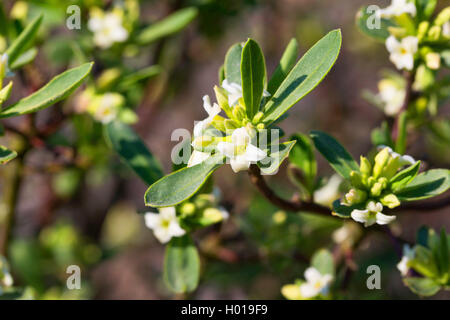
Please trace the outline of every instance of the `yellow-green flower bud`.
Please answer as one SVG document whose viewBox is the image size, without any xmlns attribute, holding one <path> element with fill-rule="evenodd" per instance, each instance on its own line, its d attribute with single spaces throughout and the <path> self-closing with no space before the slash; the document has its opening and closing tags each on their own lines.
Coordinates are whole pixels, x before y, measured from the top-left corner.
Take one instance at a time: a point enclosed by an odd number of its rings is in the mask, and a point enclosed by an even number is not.
<svg viewBox="0 0 450 320">
<path fill-rule="evenodd" d="M 372 166 L 367 158 L 366 158 L 362 156 L 360 158 L 360 171 L 363 176 L 370 176 L 372 171 Z"/>
<path fill-rule="evenodd" d="M 388 179 L 386 177 L 382 177 L 380 178 L 379 178 L 377 182 L 379 182 L 382 186 L 383 190 L 384 189 L 387 187 L 388 183 Z"/>
<path fill-rule="evenodd" d="M 219 222 L 223 220 L 223 216 L 220 210 L 216 208 L 210 207 L 212 208 L 206 208 L 203 212 L 203 217 L 209 221 L 211 223 L 215 223 Z"/>
<path fill-rule="evenodd" d="M 365 191 L 357 189 L 351 189 L 345 196 L 346 203 L 350 205 L 357 204 L 363 202 L 367 199 L 367 194 Z"/>
<path fill-rule="evenodd" d="M 252 120 L 252 123 L 256 125 L 257 123 L 258 125 L 259 121 L 260 123 L 264 115 L 264 113 L 260 111 L 256 113 Z"/>
<path fill-rule="evenodd" d="M 400 157 L 394 158 L 391 157 L 386 165 L 383 170 L 382 175 L 384 177 L 387 179 L 391 179 L 397 172 L 400 167 Z"/>
<path fill-rule="evenodd" d="M 385 148 L 379 152 L 375 157 L 375 162 L 373 170 L 373 176 L 376 178 L 378 178 L 381 174 L 384 167 L 388 161 L 390 157 L 389 150 L 388 148 Z"/>
<path fill-rule="evenodd" d="M 391 209 L 396 207 L 400 205 L 400 201 L 399 200 L 395 194 L 387 194 L 380 198 L 380 202 L 385 206 L 386 206 Z"/>
<path fill-rule="evenodd" d="M 397 38 L 402 38 L 406 36 L 407 32 L 408 31 L 404 28 L 400 27 L 388 27 L 388 29 L 389 33 Z"/>
<path fill-rule="evenodd" d="M 106 90 L 115 84 L 119 79 L 121 75 L 121 72 L 119 68 L 111 68 L 106 70 L 98 77 L 97 82 L 97 86 L 99 90 Z"/>
<path fill-rule="evenodd" d="M 246 118 L 246 113 L 244 109 L 244 108 L 239 105 L 238 105 L 234 107 L 232 112 L 233 114 L 233 118 L 239 121 L 241 121 Z"/>
<path fill-rule="evenodd" d="M 200 194 L 195 198 L 194 203 L 197 209 L 202 210 L 213 205 L 214 203 L 214 196 L 210 194 Z"/>
<path fill-rule="evenodd" d="M 447 7 L 441 11 L 436 18 L 434 23 L 438 26 L 441 26 L 447 22 L 450 21 L 450 7 Z"/>
<path fill-rule="evenodd" d="M 195 138 L 192 143 L 193 148 L 200 151 L 214 143 L 214 137 L 208 136 L 201 136 Z"/>
<path fill-rule="evenodd" d="M 264 130 L 265 129 L 265 125 L 262 123 L 258 123 L 260 124 L 257 124 L 256 128 L 259 130 Z"/>
<path fill-rule="evenodd" d="M 15 19 L 20 20 L 26 19 L 28 12 L 29 7 L 27 3 L 24 1 L 16 1 L 10 12 L 10 17 Z"/>
<path fill-rule="evenodd" d="M 428 21 L 424 21 L 420 23 L 418 27 L 417 37 L 420 42 L 426 35 L 428 31 L 430 25 Z"/>
<path fill-rule="evenodd" d="M 383 187 L 382 183 L 378 182 L 375 182 L 370 191 L 370 194 L 375 197 L 378 197 L 381 193 L 383 189 Z"/>
<path fill-rule="evenodd" d="M 362 188 L 364 187 L 363 178 L 361 174 L 359 172 L 355 171 L 351 171 L 350 175 L 350 179 L 352 186 L 354 186 L 358 188 Z"/>
<path fill-rule="evenodd" d="M 277 211 L 277 212 L 273 214 L 272 219 L 274 223 L 278 225 L 282 224 L 286 221 L 287 217 L 286 212 L 284 211 Z"/>
<path fill-rule="evenodd" d="M 228 103 L 228 97 L 225 89 L 222 88 L 217 86 L 214 86 L 214 89 L 216 97 L 217 102 L 221 108 L 226 114 L 230 119 L 233 115 L 232 114 L 232 110 Z"/>
<path fill-rule="evenodd" d="M 441 60 L 441 55 L 435 52 L 429 52 L 425 57 L 425 59 L 427 67 L 433 70 L 437 70 L 440 68 Z"/>
<path fill-rule="evenodd" d="M 196 210 L 196 207 L 194 203 L 190 202 L 185 202 L 187 203 L 184 203 L 180 206 L 179 211 L 182 217 L 185 217 L 190 216 L 194 214 Z"/>
<path fill-rule="evenodd" d="M 442 27 L 434 25 L 436 26 L 433 26 L 429 29 L 428 36 L 430 39 L 431 40 L 435 41 L 439 40 L 441 33 L 441 28 Z"/>
<path fill-rule="evenodd" d="M 368 178 L 367 181 L 367 185 L 368 187 L 372 187 L 377 180 L 373 177 L 372 176 Z"/>
<path fill-rule="evenodd" d="M 224 122 L 225 127 L 227 131 L 231 131 L 236 129 L 240 127 L 239 126 L 235 121 L 230 119 L 226 119 Z"/>
<path fill-rule="evenodd" d="M 9 99 L 11 92 L 13 83 L 14 82 L 10 81 L 7 86 L 0 90 L 0 108 L 4 102 Z"/>
<path fill-rule="evenodd" d="M 227 128 L 225 126 L 225 121 L 226 119 L 218 115 L 216 115 L 211 123 L 213 127 L 220 131 L 225 132 L 226 132 Z"/>
</svg>

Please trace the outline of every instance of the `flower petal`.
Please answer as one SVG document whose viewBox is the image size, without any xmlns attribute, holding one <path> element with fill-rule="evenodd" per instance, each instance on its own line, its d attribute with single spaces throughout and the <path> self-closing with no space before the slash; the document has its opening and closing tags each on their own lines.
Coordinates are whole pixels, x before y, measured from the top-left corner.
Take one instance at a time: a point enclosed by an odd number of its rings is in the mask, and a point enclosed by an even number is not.
<svg viewBox="0 0 450 320">
<path fill-rule="evenodd" d="M 241 155 L 230 159 L 230 164 L 232 168 L 232 170 L 236 173 L 240 171 L 244 171 L 248 169 L 250 165 L 250 162 L 244 157 L 246 156 Z"/>
<path fill-rule="evenodd" d="M 390 223 L 397 218 L 396 217 L 396 216 L 391 215 L 387 215 L 383 214 L 380 212 L 379 211 L 376 215 L 376 223 L 381 225 L 385 225 Z"/>
<path fill-rule="evenodd" d="M 156 229 L 160 222 L 160 216 L 158 215 L 160 214 L 148 212 L 150 213 L 146 213 L 144 217 L 146 226 L 151 229 Z"/>
<path fill-rule="evenodd" d="M 314 267 L 311 267 L 307 268 L 304 274 L 306 280 L 313 283 L 321 280 L 322 276 L 320 272 L 315 268 Z"/>
<path fill-rule="evenodd" d="M 249 161 L 256 162 L 262 160 L 267 157 L 267 156 L 266 152 L 262 150 L 251 144 L 248 144 L 246 150 L 245 154 L 245 158 Z"/>
</svg>

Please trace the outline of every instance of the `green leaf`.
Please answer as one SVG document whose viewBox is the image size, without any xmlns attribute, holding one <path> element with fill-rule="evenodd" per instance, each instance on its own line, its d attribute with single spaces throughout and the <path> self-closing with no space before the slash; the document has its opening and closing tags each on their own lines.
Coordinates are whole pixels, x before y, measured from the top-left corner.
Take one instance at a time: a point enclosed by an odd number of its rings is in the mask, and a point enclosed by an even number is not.
<svg viewBox="0 0 450 320">
<path fill-rule="evenodd" d="M 169 288 L 176 293 L 182 293 L 194 291 L 198 285 L 200 270 L 200 261 L 198 252 L 191 238 L 187 235 L 181 237 L 173 238 L 167 246 L 164 261 L 164 280 Z"/>
<path fill-rule="evenodd" d="M 308 185 L 308 190 L 311 191 L 314 185 L 315 178 L 317 173 L 317 164 L 314 153 L 314 148 L 312 143 L 310 139 L 305 135 L 299 133 L 292 136 L 291 139 L 297 141 L 289 155 L 289 161 L 302 171 L 306 178 Z"/>
<path fill-rule="evenodd" d="M 40 25 L 43 19 L 43 15 L 40 15 L 31 22 L 21 33 L 13 42 L 9 47 L 6 52 L 8 55 L 8 64 L 13 65 L 15 61 L 20 55 L 20 54 L 26 50 L 28 45 L 33 41 L 36 35 Z"/>
<path fill-rule="evenodd" d="M 1 35 L 6 38 L 8 35 L 8 18 L 5 11 L 3 4 L 4 3 L 0 3 L 0 35 Z"/>
<path fill-rule="evenodd" d="M 11 80 L 5 87 L 0 90 L 0 109 L 1 111 L 1 107 L 5 101 L 9 99 L 11 92 L 13 83 Z"/>
<path fill-rule="evenodd" d="M 397 192 L 401 190 L 407 186 L 417 175 L 419 171 L 420 167 L 420 161 L 417 161 L 416 163 L 399 172 L 389 181 L 391 185 L 391 189 L 393 192 Z"/>
<path fill-rule="evenodd" d="M 351 171 L 359 171 L 359 167 L 357 163 L 342 145 L 332 137 L 324 132 L 318 131 L 312 131 L 310 135 L 317 149 L 327 160 L 336 172 L 346 179 L 349 179 Z"/>
<path fill-rule="evenodd" d="M 249 39 L 246 43 L 242 51 L 242 58 L 240 67 L 241 71 L 241 79 L 242 83 L 243 97 L 246 107 L 247 118 L 251 119 L 259 110 L 266 80 L 266 69 L 264 57 L 260 47 L 255 40 Z"/>
<path fill-rule="evenodd" d="M 268 88 L 267 89 L 270 94 L 273 95 L 295 65 L 298 55 L 299 51 L 297 39 L 293 38 L 289 43 L 284 52 L 281 59 L 279 64 L 275 70 L 268 84 Z"/>
<path fill-rule="evenodd" d="M 142 45 L 149 44 L 161 38 L 169 36 L 179 32 L 192 22 L 198 15 L 198 10 L 193 7 L 189 7 L 177 11 L 160 21 L 156 22 L 143 30 L 137 37 L 137 42 Z"/>
<path fill-rule="evenodd" d="M 162 167 L 158 160 L 152 155 L 138 135 L 134 131 L 131 127 L 118 121 L 113 121 L 105 126 L 105 132 L 107 139 L 111 144 L 112 148 L 116 151 L 124 163 L 125 163 L 148 185 L 150 185 L 165 175 L 163 173 Z"/>
<path fill-rule="evenodd" d="M 408 286 L 411 290 L 413 292 L 418 295 L 426 297 L 427 296 L 432 296 L 437 293 L 440 289 L 440 285 L 433 280 L 428 278 L 408 277 L 410 278 L 404 278 L 403 280 L 406 286 Z"/>
<path fill-rule="evenodd" d="M 311 262 L 311 266 L 315 268 L 323 275 L 329 274 L 330 275 L 334 276 L 335 272 L 334 262 L 332 254 L 327 250 L 325 249 L 320 249 L 320 250 L 316 252 L 312 258 Z"/>
<path fill-rule="evenodd" d="M 440 273 L 441 277 L 449 274 L 449 248 L 447 242 L 447 237 L 446 232 L 444 227 L 442 227 L 440 235 L 439 247 L 436 253 L 437 257 L 438 266 Z"/>
<path fill-rule="evenodd" d="M 319 41 L 303 56 L 281 84 L 264 108 L 265 115 L 263 120 L 267 125 L 276 120 L 317 86 L 324 78 L 334 64 L 339 54 L 342 39 L 340 30 L 334 30 L 329 33 Z"/>
<path fill-rule="evenodd" d="M 416 18 L 419 22 L 424 20 L 428 20 L 432 15 L 435 9 L 437 4 L 437 0 L 416 0 L 415 3 L 417 10 L 417 16 Z"/>
<path fill-rule="evenodd" d="M 224 67 L 225 77 L 230 83 L 236 83 L 241 85 L 241 63 L 242 53 L 243 47 L 241 43 L 236 43 L 229 49 L 225 57 Z"/>
<path fill-rule="evenodd" d="M 189 198 L 197 192 L 211 174 L 224 163 L 224 156 L 216 154 L 200 164 L 190 167 L 183 168 L 168 175 L 162 178 L 152 185 L 149 188 L 145 194 L 145 202 L 147 206 L 158 207 L 164 207 L 173 206 Z"/>
<path fill-rule="evenodd" d="M 34 47 L 30 49 L 21 54 L 13 63 L 9 66 L 11 70 L 13 70 L 18 69 L 31 62 L 34 60 L 38 52 L 38 50 Z"/>
<path fill-rule="evenodd" d="M 52 105 L 64 99 L 74 91 L 82 82 L 92 69 L 92 63 L 87 63 L 78 67 L 68 70 L 52 79 L 49 83 L 39 90 L 31 95 L 8 107 L 0 112 L 0 118 L 5 118 L 32 113 Z"/>
<path fill-rule="evenodd" d="M 160 66 L 155 65 L 140 70 L 126 76 L 121 79 L 119 84 L 118 86 L 118 90 L 126 90 L 130 89 L 130 87 L 136 83 L 153 77 L 159 74 L 162 70 Z"/>
<path fill-rule="evenodd" d="M 17 153 L 5 147 L 0 145 L 0 164 L 5 164 L 13 159 L 17 157 Z"/>
<path fill-rule="evenodd" d="M 425 199 L 436 196 L 443 193 L 449 189 L 450 185 L 450 170 L 446 169 L 434 169 L 427 171 L 420 174 L 410 183 L 404 188 L 396 194 L 400 201 L 411 201 Z"/>
<path fill-rule="evenodd" d="M 415 253 L 414 259 L 410 260 L 410 266 L 417 272 L 421 274 L 426 277 L 434 278 L 438 276 L 438 271 L 437 266 L 432 250 L 429 249 L 420 245 L 416 245 L 414 249 Z"/>
<path fill-rule="evenodd" d="M 387 28 L 394 25 L 390 20 L 382 18 L 380 21 L 379 29 L 374 23 L 376 22 L 375 10 L 369 10 L 368 12 L 368 7 L 366 6 L 359 10 L 356 16 L 356 23 L 360 31 L 365 34 L 379 41 L 384 41 L 388 38 L 390 34 Z"/>
<path fill-rule="evenodd" d="M 282 163 L 289 155 L 289 153 L 294 145 L 295 145 L 296 141 L 290 141 L 279 144 L 271 146 L 266 151 L 269 153 L 272 149 L 277 151 L 270 153 L 268 157 L 258 163 L 259 168 L 260 166 L 261 172 L 265 175 L 270 175 L 275 174 L 279 167 Z"/>
</svg>

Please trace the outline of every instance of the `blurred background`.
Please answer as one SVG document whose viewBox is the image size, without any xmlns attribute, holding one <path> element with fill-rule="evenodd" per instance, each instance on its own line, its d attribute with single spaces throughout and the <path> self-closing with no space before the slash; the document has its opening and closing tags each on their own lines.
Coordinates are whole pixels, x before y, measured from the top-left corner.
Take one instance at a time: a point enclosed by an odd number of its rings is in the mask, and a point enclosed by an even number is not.
<svg viewBox="0 0 450 320">
<path fill-rule="evenodd" d="M 179 142 L 170 140 L 172 131 L 178 128 L 192 129 L 194 121 L 203 119 L 202 95 L 213 95 L 213 86 L 218 83 L 218 71 L 230 46 L 251 37 L 258 41 L 264 51 L 269 74 L 274 70 L 286 45 L 293 36 L 297 39 L 303 53 L 330 30 L 341 27 L 343 36 L 342 51 L 336 64 L 324 81 L 310 94 L 293 108 L 282 127 L 288 136 L 296 132 L 306 133 L 313 129 L 323 130 L 337 137 L 355 157 L 368 152 L 372 146 L 369 134 L 385 117 L 382 111 L 367 103 L 362 97 L 363 90 L 376 91 L 382 68 L 393 69 L 384 46 L 359 33 L 355 25 L 355 14 L 361 6 L 375 3 L 384 8 L 389 1 L 281 0 L 148 0 L 140 2 L 140 22 L 149 24 L 187 6 L 197 7 L 199 14 L 187 27 L 178 33 L 151 43 L 142 54 L 131 58 L 124 57 L 123 64 L 139 68 L 157 64 L 165 71 L 143 83 L 131 99 L 140 120 L 133 126 L 168 173 L 171 169 L 170 151 Z M 94 130 L 78 141 L 75 150 L 59 146 L 56 153 L 45 148 L 36 148 L 25 157 L 26 168 L 20 188 L 10 253 L 10 261 L 16 286 L 27 287 L 38 298 L 90 299 L 156 299 L 177 298 L 166 289 L 162 279 L 164 248 L 145 227 L 141 213 L 147 211 L 143 199 L 147 186 L 110 151 L 91 125 L 85 125 L 85 131 Z M 280 287 L 301 276 L 308 263 L 304 258 L 322 246 L 329 247 L 333 231 L 342 226 L 342 220 L 305 214 L 285 216 L 258 195 L 244 173 L 232 174 L 230 166 L 224 166 L 213 175 L 222 193 L 222 202 L 232 215 L 225 223 L 207 228 L 195 235 L 202 259 L 202 277 L 198 290 L 188 297 L 195 299 L 281 299 Z M 82 30 L 68 30 L 65 26 L 67 6 L 78 1 L 24 1 L 28 6 L 25 19 L 44 11 L 45 17 L 37 59 L 16 76 L 26 80 L 21 89 L 15 88 L 12 99 L 17 99 L 30 89 L 29 83 L 37 87 L 68 66 L 74 54 L 70 42 L 79 39 L 81 33 L 87 34 L 86 21 L 82 21 Z M 399 260 L 389 240 L 374 233 L 363 241 L 355 255 L 358 268 L 344 294 L 346 298 L 369 299 L 396 299 L 417 298 L 403 284 L 395 266 Z M 408 154 L 428 161 L 430 166 L 450 167 L 450 151 L 448 146 L 430 135 L 412 136 Z M 413 241 L 417 229 L 424 224 L 436 229 L 450 229 L 448 208 L 430 215 L 425 212 L 402 215 L 395 226 L 403 238 Z M 37 126 L 46 126 L 72 108 L 75 100 L 71 97 L 60 111 L 53 107 L 38 113 L 35 120 Z M 82 271 L 82 290 L 68 291 L 65 286 L 66 266 L 80 264 Z M 284 165 L 277 175 L 269 178 L 270 185 L 279 193 L 287 196 L 296 190 L 288 181 Z M 366 267 L 372 264 L 380 265 L 382 272 L 382 290 L 366 289 Z M 83 126 L 83 121 L 73 120 L 60 126 L 52 138 L 70 140 L 77 125 Z M 0 196 L 8 193 L 8 176 L 15 165 L 14 161 L 0 168 Z M 331 169 L 318 154 L 320 175 L 327 178 L 333 173 Z M 107 9 L 109 1 L 79 1 L 81 6 L 98 5 Z M 107 59 L 95 53 L 94 75 Z M 12 10 L 19 1 L 3 0 L 6 11 Z M 21 144 L 19 137 L 8 136 L 9 144 Z M 26 120 L 20 117 L 10 121 L 19 126 Z M 449 299 L 449 294 L 441 293 L 432 298 Z M 448 105 L 442 110 L 448 114 Z"/>
</svg>

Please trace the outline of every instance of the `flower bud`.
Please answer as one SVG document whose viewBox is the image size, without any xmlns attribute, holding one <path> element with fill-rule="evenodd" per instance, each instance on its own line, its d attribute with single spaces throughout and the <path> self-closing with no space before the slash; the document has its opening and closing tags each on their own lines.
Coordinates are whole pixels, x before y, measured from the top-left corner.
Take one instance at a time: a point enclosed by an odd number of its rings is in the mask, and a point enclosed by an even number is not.
<svg viewBox="0 0 450 320">
<path fill-rule="evenodd" d="M 399 200 L 395 194 L 387 194 L 380 198 L 380 202 L 385 206 L 386 206 L 391 209 L 396 207 L 400 205 L 400 201 Z"/>
<path fill-rule="evenodd" d="M 372 171 L 372 166 L 367 158 L 366 158 L 362 156 L 360 158 L 360 170 L 362 175 L 365 176 L 370 176 Z"/>
<path fill-rule="evenodd" d="M 370 191 L 370 194 L 375 197 L 378 197 L 381 193 L 383 189 L 383 187 L 382 183 L 378 182 L 375 182 Z"/>
<path fill-rule="evenodd" d="M 226 119 L 220 116 L 216 115 L 211 123 L 213 127 L 220 131 L 225 132 L 227 131 L 227 129 L 225 125 L 225 121 Z"/>
<path fill-rule="evenodd" d="M 399 157 L 393 158 L 391 157 L 386 165 L 383 170 L 382 175 L 387 180 L 392 178 L 397 172 L 400 167 L 400 159 Z"/>
<path fill-rule="evenodd" d="M 211 206 L 214 204 L 214 196 L 210 194 L 200 194 L 195 198 L 194 203 L 197 209 L 201 210 Z"/>
<path fill-rule="evenodd" d="M 350 180 L 352 185 L 358 188 L 364 188 L 363 179 L 362 175 L 359 172 L 355 171 L 351 171 L 350 176 Z"/>
<path fill-rule="evenodd" d="M 376 178 L 378 178 L 381 174 L 384 167 L 388 161 L 390 157 L 389 150 L 388 148 L 385 148 L 379 152 L 375 157 L 375 162 L 373 170 L 373 176 Z"/>
<path fill-rule="evenodd" d="M 182 217 L 186 217 L 194 214 L 196 210 L 196 207 L 194 203 L 190 202 L 186 202 L 180 206 L 179 211 Z"/>
<path fill-rule="evenodd" d="M 435 20 L 435 25 L 440 26 L 441 26 L 447 22 L 450 21 L 450 7 L 446 7 L 448 8 L 443 9 L 438 15 Z"/>
<path fill-rule="evenodd" d="M 99 90 L 106 90 L 113 86 L 119 79 L 121 75 L 121 72 L 119 68 L 111 68 L 106 70 L 98 77 L 97 82 L 97 86 Z"/>
<path fill-rule="evenodd" d="M 0 108 L 4 102 L 9 99 L 11 92 L 13 83 L 14 82 L 10 81 L 7 86 L 0 90 Z"/>
<path fill-rule="evenodd" d="M 242 120 L 246 118 L 246 113 L 244 109 L 244 108 L 239 105 L 238 105 L 234 107 L 232 112 L 234 119 L 242 121 L 240 120 Z"/>
<path fill-rule="evenodd" d="M 429 29 L 428 36 L 431 39 L 429 40 L 435 41 L 439 40 L 441 33 L 441 27 L 440 27 L 436 25 L 434 26 L 433 26 Z"/>
<path fill-rule="evenodd" d="M 425 57 L 425 59 L 427 67 L 433 70 L 436 70 L 440 68 L 441 58 L 439 54 L 434 52 L 429 52 Z"/>
<path fill-rule="evenodd" d="M 197 137 L 193 140 L 192 145 L 195 150 L 199 150 L 200 151 L 209 146 L 214 142 L 214 138 L 210 136 L 199 136 L 201 137 Z"/>
<path fill-rule="evenodd" d="M 256 113 L 252 120 L 253 125 L 254 124 L 259 124 L 257 123 L 261 122 L 262 118 L 264 117 L 264 113 L 260 111 Z"/>
<path fill-rule="evenodd" d="M 405 37 L 407 34 L 407 30 L 405 28 L 399 27 L 388 27 L 389 34 L 390 34 L 400 39 Z"/>
<path fill-rule="evenodd" d="M 350 205 L 357 204 L 363 202 L 367 199 L 367 194 L 365 191 L 357 189 L 351 189 L 345 196 L 346 203 Z"/>
<path fill-rule="evenodd" d="M 4 78 L 5 78 L 8 68 L 8 55 L 5 53 L 0 56 L 0 90 L 2 87 L 2 83 Z"/>
<path fill-rule="evenodd" d="M 225 119 L 224 124 L 227 132 L 228 131 L 232 131 L 240 127 L 239 126 L 234 120 L 229 119 Z"/>
<path fill-rule="evenodd" d="M 264 130 L 265 129 L 265 125 L 262 123 L 258 123 L 260 124 L 257 124 L 256 128 L 259 130 Z"/>
<path fill-rule="evenodd" d="M 212 208 L 206 208 L 203 212 L 203 218 L 207 219 L 210 223 L 216 223 L 221 221 L 225 218 L 224 217 L 222 213 L 219 209 L 211 207 Z"/>
<path fill-rule="evenodd" d="M 428 21 L 424 21 L 420 23 L 418 27 L 417 37 L 419 41 L 420 42 L 426 35 L 428 31 L 430 25 Z"/>
</svg>

